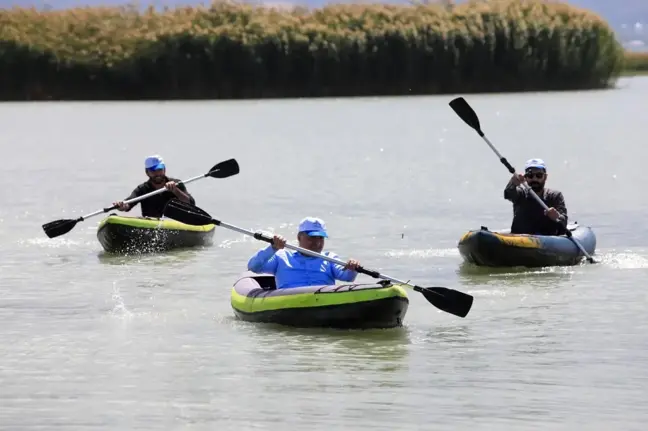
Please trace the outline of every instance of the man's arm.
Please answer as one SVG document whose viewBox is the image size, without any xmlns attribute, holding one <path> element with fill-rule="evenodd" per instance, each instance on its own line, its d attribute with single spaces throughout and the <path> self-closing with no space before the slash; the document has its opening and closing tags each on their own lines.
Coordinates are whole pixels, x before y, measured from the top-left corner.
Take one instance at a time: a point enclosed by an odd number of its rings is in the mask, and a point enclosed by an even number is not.
<svg viewBox="0 0 648 431">
<path fill-rule="evenodd" d="M 525 196 L 526 192 L 524 188 L 519 185 L 516 185 L 512 177 L 507 184 L 504 190 L 504 198 L 514 203 L 515 203 L 520 199 Z"/>
<path fill-rule="evenodd" d="M 566 227 L 568 222 L 568 216 L 567 209 L 564 197 L 561 192 L 557 191 L 554 196 L 553 203 L 552 207 L 556 209 L 560 214 L 560 216 L 558 220 L 556 220 Z"/>
<path fill-rule="evenodd" d="M 334 279 L 342 281 L 351 282 L 355 281 L 358 274 L 358 272 L 348 269 L 344 269 L 344 267 L 338 264 L 332 263 L 331 267 Z M 340 259 L 335 253 L 326 253 L 326 255 L 333 258 Z"/>
<path fill-rule="evenodd" d="M 265 249 L 261 249 L 249 259 L 247 267 L 249 271 L 257 273 L 266 273 L 275 274 L 278 267 L 278 260 L 276 256 L 276 251 L 272 245 L 268 245 Z"/>
<path fill-rule="evenodd" d="M 184 202 L 189 203 L 192 205 L 195 205 L 195 200 L 189 192 L 188 192 L 184 183 L 178 183 L 180 184 L 176 184 L 176 187 L 173 191 L 174 195 L 180 200 Z"/>
<path fill-rule="evenodd" d="M 128 212 L 135 206 L 140 202 L 137 202 L 125 204 L 124 201 L 130 200 L 145 194 L 144 188 L 140 185 L 135 188 L 128 197 L 121 201 L 113 203 L 113 205 L 116 205 L 121 211 Z"/>
</svg>

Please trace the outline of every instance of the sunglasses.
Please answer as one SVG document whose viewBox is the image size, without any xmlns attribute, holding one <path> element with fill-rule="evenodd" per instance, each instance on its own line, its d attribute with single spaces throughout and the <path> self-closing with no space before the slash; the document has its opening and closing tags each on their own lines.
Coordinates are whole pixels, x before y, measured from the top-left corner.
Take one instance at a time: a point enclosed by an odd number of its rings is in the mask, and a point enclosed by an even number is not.
<svg viewBox="0 0 648 431">
<path fill-rule="evenodd" d="M 534 179 L 532 178 L 540 179 L 544 178 L 545 174 L 542 172 L 526 172 L 524 176 L 529 179 Z"/>
</svg>

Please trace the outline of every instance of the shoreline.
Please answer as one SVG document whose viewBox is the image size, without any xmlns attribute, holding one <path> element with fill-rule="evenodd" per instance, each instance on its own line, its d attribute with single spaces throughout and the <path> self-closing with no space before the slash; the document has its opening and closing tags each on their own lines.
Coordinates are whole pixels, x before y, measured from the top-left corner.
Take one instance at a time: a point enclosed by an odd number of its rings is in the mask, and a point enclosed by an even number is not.
<svg viewBox="0 0 648 431">
<path fill-rule="evenodd" d="M 648 70 L 641 70 L 637 71 L 623 71 L 620 76 L 620 78 L 635 77 L 639 77 L 648 76 Z"/>
</svg>

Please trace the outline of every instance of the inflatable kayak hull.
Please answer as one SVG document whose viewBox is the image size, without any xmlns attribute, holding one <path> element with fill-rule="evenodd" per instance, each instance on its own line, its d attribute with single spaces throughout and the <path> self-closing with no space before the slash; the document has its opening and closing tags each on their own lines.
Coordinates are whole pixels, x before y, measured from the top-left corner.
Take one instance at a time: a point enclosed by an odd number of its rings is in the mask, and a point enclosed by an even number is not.
<svg viewBox="0 0 648 431">
<path fill-rule="evenodd" d="M 465 261 L 479 266 L 500 267 L 512 267 L 519 266 L 528 267 L 569 266 L 579 264 L 585 258 L 575 243 L 565 236 L 554 236 L 510 234 L 510 230 L 491 231 L 482 226 L 481 230 L 472 230 L 463 235 L 458 244 L 459 251 Z M 574 224 L 568 226 L 574 238 L 578 240 L 590 255 L 594 254 L 596 247 L 596 238 L 593 230 L 589 227 Z"/>
<path fill-rule="evenodd" d="M 97 232 L 97 238 L 105 251 L 115 253 L 168 251 L 172 249 L 207 245 L 211 245 L 215 228 L 215 225 L 195 226 L 184 224 L 175 220 L 138 217 L 124 217 L 112 214 L 100 221 Z"/>
<path fill-rule="evenodd" d="M 247 273 L 234 284 L 231 293 L 231 305 L 237 318 L 243 321 L 269 323 L 298 327 L 324 327 L 342 329 L 382 329 L 402 326 L 409 304 L 407 293 L 402 286 L 390 284 L 350 284 L 276 289 L 274 275 Z"/>
</svg>

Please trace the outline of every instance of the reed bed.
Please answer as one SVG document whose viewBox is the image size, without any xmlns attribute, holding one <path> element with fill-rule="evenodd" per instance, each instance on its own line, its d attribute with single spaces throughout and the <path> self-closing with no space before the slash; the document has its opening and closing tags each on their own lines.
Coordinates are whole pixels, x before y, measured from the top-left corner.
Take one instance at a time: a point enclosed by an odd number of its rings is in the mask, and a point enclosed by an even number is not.
<svg viewBox="0 0 648 431">
<path fill-rule="evenodd" d="M 624 53 L 607 23 L 593 13 L 564 4 L 537 0 L 475 2 L 458 6 L 426 4 L 402 6 L 370 4 L 335 5 L 313 10 L 271 8 L 220 1 L 204 7 L 185 7 L 160 11 L 129 8 L 86 8 L 44 12 L 31 9 L 0 10 L 0 98 L 7 100 L 49 99 L 196 99 L 386 95 L 555 90 L 603 88 L 613 85 L 624 64 Z"/>
<path fill-rule="evenodd" d="M 626 52 L 624 57 L 624 61 L 623 70 L 624 74 L 648 74 L 648 52 Z"/>
</svg>

